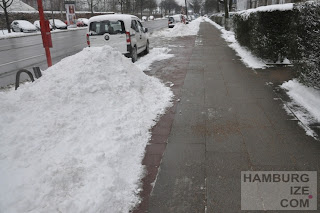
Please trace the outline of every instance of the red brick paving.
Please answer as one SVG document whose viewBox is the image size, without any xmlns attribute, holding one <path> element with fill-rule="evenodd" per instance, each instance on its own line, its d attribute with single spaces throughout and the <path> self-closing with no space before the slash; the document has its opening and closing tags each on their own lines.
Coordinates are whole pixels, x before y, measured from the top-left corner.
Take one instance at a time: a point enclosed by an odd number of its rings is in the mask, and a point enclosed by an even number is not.
<svg viewBox="0 0 320 213">
<path fill-rule="evenodd" d="M 153 184 L 157 176 L 158 170 L 167 144 L 167 140 L 170 133 L 176 109 L 177 100 L 181 97 L 181 91 L 187 71 L 189 62 L 195 42 L 195 36 L 188 36 L 190 37 L 178 38 L 172 41 L 173 44 L 179 46 L 185 46 L 178 48 L 174 48 L 170 53 L 176 56 L 164 62 L 162 61 L 154 63 L 151 71 L 146 73 L 147 74 L 157 77 L 165 83 L 169 81 L 174 84 L 171 88 L 175 96 L 172 107 L 167 110 L 166 114 L 162 116 L 156 125 L 151 129 L 152 136 L 146 148 L 145 156 L 142 163 L 146 168 L 146 172 L 145 176 L 142 180 L 143 185 L 140 194 L 142 201 L 132 212 L 137 213 L 148 212 L 148 205 L 149 197 L 153 187 Z"/>
</svg>

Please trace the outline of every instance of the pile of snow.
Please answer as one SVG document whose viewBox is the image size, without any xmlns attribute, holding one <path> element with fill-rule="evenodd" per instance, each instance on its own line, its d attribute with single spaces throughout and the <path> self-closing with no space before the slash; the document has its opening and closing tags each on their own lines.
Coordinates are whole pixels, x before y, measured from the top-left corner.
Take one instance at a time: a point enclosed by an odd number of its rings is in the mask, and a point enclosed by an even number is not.
<svg viewBox="0 0 320 213">
<path fill-rule="evenodd" d="M 35 82 L 23 85 L 16 91 L 0 92 L 0 175 L 0 212 L 128 212 L 138 201 L 139 182 L 143 172 L 142 160 L 146 144 L 150 138 L 150 129 L 156 122 L 158 116 L 164 113 L 166 108 L 171 105 L 172 92 L 157 79 L 146 75 L 127 58 L 109 46 L 87 48 L 75 55 L 64 59 L 44 72 L 42 77 Z"/>
<path fill-rule="evenodd" d="M 172 51 L 168 48 L 154 48 L 150 50 L 149 54 L 148 54 L 141 58 L 135 63 L 141 70 L 146 71 L 150 70 L 150 65 L 155 61 L 159 61 L 163 60 L 168 59 L 174 56 L 173 54 L 169 54 L 170 51 Z"/>
<path fill-rule="evenodd" d="M 285 4 L 278 4 L 265 6 L 257 7 L 259 8 L 250 9 L 238 12 L 244 19 L 247 19 L 250 15 L 251 13 L 262 12 L 282 11 L 293 10 L 293 3 L 289 3 Z"/>
<path fill-rule="evenodd" d="M 8 33 L 8 30 L 4 29 L 5 30 L 0 30 L 0 39 L 9 38 L 23 37 L 28 36 L 40 34 L 40 32 L 31 33 L 15 32 L 11 31 L 11 33 Z"/>
<path fill-rule="evenodd" d="M 203 20 L 202 18 L 199 18 L 191 22 L 189 22 L 189 24 L 178 23 L 177 22 L 173 28 L 170 28 L 163 30 L 155 32 L 150 36 L 155 37 L 177 37 L 188 36 L 197 35 L 197 34 L 199 30 L 200 23 L 204 21 Z"/>
<path fill-rule="evenodd" d="M 306 125 L 309 125 L 315 123 L 320 123 L 320 91 L 310 87 L 306 87 L 294 79 L 289 81 L 282 84 L 281 87 L 286 90 L 288 95 L 292 100 L 288 105 L 298 118 L 298 119 Z M 314 136 L 314 133 L 309 130 L 306 130 L 308 135 Z"/>
<path fill-rule="evenodd" d="M 205 18 L 206 21 L 210 23 L 214 26 L 221 31 L 222 35 L 220 36 L 223 38 L 229 43 L 231 43 L 228 46 L 235 50 L 238 56 L 242 58 L 241 59 L 246 66 L 250 68 L 257 69 L 263 69 L 267 67 L 266 62 L 265 62 L 261 59 L 255 56 L 248 50 L 240 45 L 235 38 L 234 32 L 225 30 L 224 28 L 208 18 Z"/>
</svg>

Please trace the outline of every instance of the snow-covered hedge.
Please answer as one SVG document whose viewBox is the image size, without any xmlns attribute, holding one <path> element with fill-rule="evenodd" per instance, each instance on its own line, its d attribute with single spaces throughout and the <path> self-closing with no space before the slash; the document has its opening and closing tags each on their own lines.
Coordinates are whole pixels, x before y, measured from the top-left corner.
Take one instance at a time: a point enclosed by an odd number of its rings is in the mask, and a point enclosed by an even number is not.
<svg viewBox="0 0 320 213">
<path fill-rule="evenodd" d="M 320 41 L 319 37 L 320 21 L 320 3 L 307 2 L 299 5 L 288 4 L 267 6 L 240 12 L 234 15 L 233 19 L 236 38 L 241 45 L 245 46 L 258 56 L 269 61 L 274 62 L 287 58 L 293 62 L 298 78 L 305 84 L 316 88 L 320 88 Z"/>
<path fill-rule="evenodd" d="M 286 57 L 288 57 L 291 38 L 291 25 L 294 14 L 293 7 L 288 7 L 288 5 L 292 6 L 292 3 L 287 5 L 272 5 L 249 10 L 235 14 L 233 19 L 234 21 L 234 29 L 236 37 L 240 44 L 249 48 L 253 53 L 262 58 L 275 62 L 279 60 L 282 61 Z M 283 9 L 284 6 L 286 10 Z"/>
<path fill-rule="evenodd" d="M 308 2 L 296 8 L 298 14 L 295 18 L 294 22 L 294 28 L 296 31 L 296 43 L 293 43 L 292 48 L 292 59 L 294 63 L 295 70 L 297 71 L 299 79 L 301 82 L 308 86 L 312 86 L 320 90 L 320 3 L 312 3 Z"/>
</svg>

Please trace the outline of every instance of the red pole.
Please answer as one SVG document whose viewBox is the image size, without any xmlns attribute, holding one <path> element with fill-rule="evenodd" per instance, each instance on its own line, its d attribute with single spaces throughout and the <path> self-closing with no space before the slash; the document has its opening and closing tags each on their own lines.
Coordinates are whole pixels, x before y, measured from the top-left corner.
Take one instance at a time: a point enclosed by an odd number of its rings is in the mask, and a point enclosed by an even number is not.
<svg viewBox="0 0 320 213">
<path fill-rule="evenodd" d="M 50 29 L 49 27 L 49 32 L 46 31 L 48 31 L 47 27 L 45 23 L 44 13 L 43 11 L 42 0 L 37 0 L 38 5 L 38 9 L 40 18 L 40 26 L 43 43 L 43 47 L 44 45 L 47 61 L 48 67 L 52 66 L 52 63 L 50 51 L 50 44 L 49 46 L 50 41 L 48 41 L 48 36 L 46 35 L 50 35 Z"/>
</svg>

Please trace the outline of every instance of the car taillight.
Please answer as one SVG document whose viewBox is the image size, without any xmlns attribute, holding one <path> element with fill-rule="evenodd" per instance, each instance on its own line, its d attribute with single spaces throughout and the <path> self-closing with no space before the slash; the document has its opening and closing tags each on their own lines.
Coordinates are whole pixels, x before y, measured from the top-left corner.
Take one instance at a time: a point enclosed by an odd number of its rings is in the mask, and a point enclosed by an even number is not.
<svg viewBox="0 0 320 213">
<path fill-rule="evenodd" d="M 87 44 L 90 48 L 90 43 L 89 34 L 85 35 L 87 36 Z"/>
<path fill-rule="evenodd" d="M 130 36 L 130 32 L 126 32 L 126 38 L 127 44 L 130 44 L 131 42 Z"/>
</svg>

